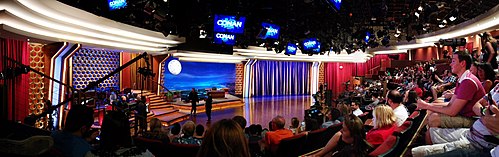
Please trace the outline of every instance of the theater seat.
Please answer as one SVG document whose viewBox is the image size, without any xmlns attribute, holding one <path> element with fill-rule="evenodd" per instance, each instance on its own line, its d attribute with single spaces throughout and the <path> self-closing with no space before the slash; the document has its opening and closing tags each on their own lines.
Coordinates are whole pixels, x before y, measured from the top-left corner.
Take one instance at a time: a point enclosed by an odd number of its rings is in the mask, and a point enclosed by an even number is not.
<svg viewBox="0 0 499 157">
<path fill-rule="evenodd" d="M 274 154 L 273 152 L 274 156 L 280 157 L 284 157 L 299 156 L 303 147 L 304 147 L 306 139 L 306 135 L 304 134 L 301 134 L 286 138 L 281 140 L 277 149 L 275 153 Z"/>
<path fill-rule="evenodd" d="M 163 150 L 162 154 L 166 154 L 163 156 L 174 157 L 196 157 L 197 154 L 200 148 L 200 146 L 199 145 L 187 144 L 167 143 L 169 144 L 166 144 Z"/>
<path fill-rule="evenodd" d="M 142 146 L 147 148 L 150 152 L 156 156 L 164 156 L 162 149 L 164 149 L 164 145 L 162 141 L 153 139 L 150 139 L 142 137 L 134 137 L 134 141 L 137 146 Z"/>
<path fill-rule="evenodd" d="M 369 112 L 364 112 L 364 113 L 358 116 L 362 121 L 363 122 L 365 122 L 368 118 L 368 116 Z"/>
<path fill-rule="evenodd" d="M 407 135 L 408 131 L 411 129 L 413 122 L 411 121 L 405 121 L 404 123 L 395 130 L 393 134 L 396 135 L 400 136 L 404 136 Z"/>
<path fill-rule="evenodd" d="M 378 157 L 388 156 L 389 153 L 393 151 L 398 142 L 399 138 L 397 136 L 391 135 L 383 142 L 383 143 L 374 150 L 368 154 L 370 155 L 368 156 L 380 156 Z"/>
<path fill-rule="evenodd" d="M 327 139 L 324 137 L 326 132 L 328 131 L 327 128 L 323 128 L 321 129 L 312 131 L 307 134 L 306 143 L 305 141 L 304 146 L 301 152 L 301 154 L 303 154 L 307 152 L 310 152 L 317 149 L 325 146 L 329 139 Z"/>
</svg>

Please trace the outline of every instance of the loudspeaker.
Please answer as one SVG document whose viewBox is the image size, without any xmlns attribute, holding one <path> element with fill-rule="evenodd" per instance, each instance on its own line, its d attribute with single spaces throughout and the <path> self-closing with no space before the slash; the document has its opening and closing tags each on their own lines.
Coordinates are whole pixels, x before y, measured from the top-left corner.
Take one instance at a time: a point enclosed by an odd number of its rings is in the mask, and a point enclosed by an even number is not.
<svg viewBox="0 0 499 157">
<path fill-rule="evenodd" d="M 332 104 L 333 93 L 332 90 L 326 90 L 324 96 L 325 94 L 325 103 L 327 106 L 331 106 Z"/>
</svg>

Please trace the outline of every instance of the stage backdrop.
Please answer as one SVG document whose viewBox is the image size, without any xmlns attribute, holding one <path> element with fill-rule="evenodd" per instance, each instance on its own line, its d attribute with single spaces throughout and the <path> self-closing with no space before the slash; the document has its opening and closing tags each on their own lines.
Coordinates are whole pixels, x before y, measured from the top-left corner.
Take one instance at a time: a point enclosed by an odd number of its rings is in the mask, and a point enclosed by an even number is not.
<svg viewBox="0 0 499 157">
<path fill-rule="evenodd" d="M 310 72 L 312 64 L 311 62 L 292 62 L 274 61 L 258 60 L 253 66 L 251 82 L 251 95 L 256 96 L 263 96 L 286 95 L 299 95 L 310 94 Z"/>
<path fill-rule="evenodd" d="M 169 63 L 173 60 L 179 60 L 175 58 L 171 57 L 164 62 L 164 69 L 165 67 L 163 85 L 170 90 L 191 90 L 191 88 L 202 89 L 210 88 L 215 87 L 219 89 L 222 88 L 229 88 L 229 93 L 234 93 L 235 89 L 236 69 L 236 65 L 233 63 L 217 63 L 195 62 L 179 61 L 181 64 L 181 71 L 176 75 L 172 74 L 169 69 Z"/>
<path fill-rule="evenodd" d="M 72 58 L 72 85 L 77 89 L 81 89 L 86 88 L 89 82 L 94 82 L 110 73 L 120 66 L 120 57 L 119 52 L 84 48 L 77 51 Z M 119 88 L 119 74 L 115 74 L 106 80 L 97 87 L 104 89 L 108 87 L 115 88 Z"/>
</svg>

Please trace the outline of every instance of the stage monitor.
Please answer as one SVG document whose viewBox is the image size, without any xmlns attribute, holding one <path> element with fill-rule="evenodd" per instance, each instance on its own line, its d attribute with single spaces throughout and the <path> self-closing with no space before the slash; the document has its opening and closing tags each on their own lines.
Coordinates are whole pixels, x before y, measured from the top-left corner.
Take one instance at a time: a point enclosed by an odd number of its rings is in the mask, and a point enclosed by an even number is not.
<svg viewBox="0 0 499 157">
<path fill-rule="evenodd" d="M 242 34 L 244 31 L 245 17 L 241 17 L 222 15 L 215 15 L 214 22 L 214 32 L 233 33 L 238 34 Z"/>
<path fill-rule="evenodd" d="M 214 42 L 214 43 L 218 44 L 229 45 L 234 45 L 236 40 L 235 37 L 235 35 L 233 34 L 220 33 L 215 33 Z"/>
<path fill-rule="evenodd" d="M 261 25 L 262 25 L 262 30 L 263 30 L 259 36 L 259 38 L 264 39 L 279 39 L 280 29 L 281 28 L 277 25 L 263 22 Z"/>
<path fill-rule="evenodd" d="M 320 42 L 316 39 L 318 38 L 308 38 L 303 41 L 303 52 L 307 53 L 311 52 L 312 53 L 319 53 L 320 51 Z"/>
<path fill-rule="evenodd" d="M 128 5 L 127 4 L 126 0 L 108 0 L 109 10 L 111 11 L 124 8 Z"/>
<path fill-rule="evenodd" d="M 296 55 L 297 49 L 298 49 L 296 45 L 292 43 L 288 43 L 286 49 L 285 54 L 290 55 Z"/>
</svg>

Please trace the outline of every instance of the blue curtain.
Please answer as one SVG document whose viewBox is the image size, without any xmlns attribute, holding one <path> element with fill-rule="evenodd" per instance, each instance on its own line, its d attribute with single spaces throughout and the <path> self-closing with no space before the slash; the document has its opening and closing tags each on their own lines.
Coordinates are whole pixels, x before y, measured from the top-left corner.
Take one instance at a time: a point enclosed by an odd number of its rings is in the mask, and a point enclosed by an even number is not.
<svg viewBox="0 0 499 157">
<path fill-rule="evenodd" d="M 310 72 L 312 63 L 308 62 L 293 62 L 273 61 L 259 60 L 254 64 L 252 72 L 252 77 L 251 84 L 252 82 L 251 92 L 253 96 L 265 96 L 288 95 L 299 95 L 310 94 Z"/>
</svg>

